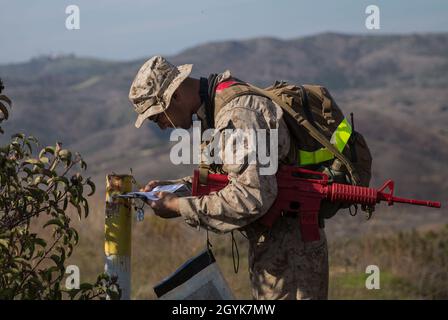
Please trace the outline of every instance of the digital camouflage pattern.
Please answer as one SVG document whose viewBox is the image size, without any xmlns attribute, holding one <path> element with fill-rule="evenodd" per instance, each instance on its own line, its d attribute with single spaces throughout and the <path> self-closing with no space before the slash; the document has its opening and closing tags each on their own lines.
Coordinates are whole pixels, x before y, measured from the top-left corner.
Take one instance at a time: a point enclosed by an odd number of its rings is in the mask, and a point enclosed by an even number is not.
<svg viewBox="0 0 448 320">
<path fill-rule="evenodd" d="M 252 226 L 246 232 L 249 239 L 249 269 L 252 288 L 252 294 L 255 299 L 262 300 L 286 299 L 290 300 L 315 299 L 327 299 L 328 291 L 328 277 L 329 277 L 327 244 L 324 230 L 320 228 L 320 240 L 311 242 L 302 242 L 297 217 L 282 217 L 270 230 L 258 224 Z"/>
<path fill-rule="evenodd" d="M 301 239 L 297 216 L 281 218 L 270 230 L 255 221 L 266 213 L 275 200 L 277 193 L 277 183 L 274 175 L 260 175 L 260 164 L 230 164 L 223 161 L 222 170 L 228 173 L 230 182 L 228 186 L 218 192 L 202 197 L 184 197 L 179 199 L 179 211 L 188 224 L 195 227 L 199 226 L 220 233 L 228 232 L 238 229 L 246 233 L 249 240 L 249 263 L 253 297 L 257 299 L 326 299 L 328 288 L 328 268 L 327 245 L 323 229 L 321 229 L 321 240 L 305 243 Z M 234 99 L 220 110 L 215 119 L 215 128 L 220 130 L 225 129 L 278 129 L 278 149 L 279 163 L 287 163 L 294 148 L 290 148 L 290 138 L 287 127 L 282 118 L 282 109 L 270 100 L 260 96 L 242 96 Z M 203 105 L 197 113 L 202 122 L 203 129 L 207 129 Z M 221 73 L 219 81 L 223 81 L 231 77 L 230 72 Z M 191 182 L 191 176 L 176 181 Z"/>
</svg>

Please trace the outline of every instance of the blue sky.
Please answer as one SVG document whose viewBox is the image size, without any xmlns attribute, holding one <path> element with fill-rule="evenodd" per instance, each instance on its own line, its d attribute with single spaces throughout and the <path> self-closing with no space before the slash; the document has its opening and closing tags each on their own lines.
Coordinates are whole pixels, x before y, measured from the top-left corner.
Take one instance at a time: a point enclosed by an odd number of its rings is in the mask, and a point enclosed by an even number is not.
<svg viewBox="0 0 448 320">
<path fill-rule="evenodd" d="M 207 42 L 234 39 L 244 39 L 262 36 L 271 36 L 286 39 L 299 37 L 328 31 L 333 32 L 381 34 L 423 32 L 448 32 L 448 1 L 444 0 L 385 0 L 381 1 L 347 0 L 315 0 L 311 1 L 275 0 L 131 0 L 124 1 L 112 0 L 44 0 L 36 1 L 14 0 L 0 0 L 0 63 L 20 62 L 39 55 L 73 53 L 79 56 L 86 56 L 118 60 L 127 60 L 146 57 L 156 54 L 175 54 L 186 48 Z M 380 9 L 381 30 L 367 30 L 365 26 L 366 7 L 371 4 L 377 5 Z M 65 8 L 73 3 L 80 8 L 80 30 L 67 30 L 65 26 L 66 15 Z"/>
</svg>

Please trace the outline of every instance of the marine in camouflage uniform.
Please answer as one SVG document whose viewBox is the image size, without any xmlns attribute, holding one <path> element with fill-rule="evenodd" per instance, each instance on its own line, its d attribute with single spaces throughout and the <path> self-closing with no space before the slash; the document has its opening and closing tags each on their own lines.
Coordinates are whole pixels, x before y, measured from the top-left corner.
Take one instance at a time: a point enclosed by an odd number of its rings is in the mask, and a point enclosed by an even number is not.
<svg viewBox="0 0 448 320">
<path fill-rule="evenodd" d="M 261 166 L 260 162 L 237 164 L 224 161 L 220 169 L 228 174 L 230 183 L 220 191 L 201 197 L 183 197 L 178 199 L 178 211 L 188 224 L 194 227 L 199 226 L 218 233 L 224 233 L 236 230 L 245 232 L 249 240 L 249 269 L 253 298 L 258 299 L 326 299 L 328 292 L 328 260 L 327 245 L 324 230 L 320 229 L 320 240 L 311 242 L 303 242 L 301 238 L 298 217 L 283 216 L 270 229 L 256 221 L 269 210 L 277 195 L 276 175 L 260 175 Z M 267 98 L 253 95 L 244 95 L 233 99 L 220 110 L 214 120 L 214 127 L 219 130 L 230 129 L 253 129 L 278 130 L 278 150 L 279 164 L 294 163 L 292 159 L 297 159 L 293 153 L 294 148 L 290 148 L 290 136 L 286 125 L 282 117 L 283 109 Z M 203 131 L 209 127 L 206 120 L 205 104 L 202 103 L 196 114 L 201 121 Z M 231 79 L 230 71 L 226 71 L 218 76 L 218 83 Z M 176 181 L 191 183 L 191 176 Z M 130 98 L 134 102 L 138 92 L 133 95 L 131 86 Z"/>
</svg>

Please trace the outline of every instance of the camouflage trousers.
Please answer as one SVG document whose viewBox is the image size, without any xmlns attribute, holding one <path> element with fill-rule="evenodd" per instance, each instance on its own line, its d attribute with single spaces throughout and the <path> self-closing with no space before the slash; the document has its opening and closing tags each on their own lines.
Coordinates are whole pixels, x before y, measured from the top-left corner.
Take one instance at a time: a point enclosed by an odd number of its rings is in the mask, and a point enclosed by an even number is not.
<svg viewBox="0 0 448 320">
<path fill-rule="evenodd" d="M 274 224 L 273 229 L 268 229 L 256 223 L 252 224 L 246 231 L 249 241 L 249 268 L 253 299 L 263 300 L 285 299 L 290 300 L 315 299 L 328 299 L 328 284 L 329 272 L 327 243 L 324 230 L 320 229 L 321 240 L 311 242 L 302 242 L 300 234 L 300 229 L 297 218 L 283 217 Z"/>
</svg>

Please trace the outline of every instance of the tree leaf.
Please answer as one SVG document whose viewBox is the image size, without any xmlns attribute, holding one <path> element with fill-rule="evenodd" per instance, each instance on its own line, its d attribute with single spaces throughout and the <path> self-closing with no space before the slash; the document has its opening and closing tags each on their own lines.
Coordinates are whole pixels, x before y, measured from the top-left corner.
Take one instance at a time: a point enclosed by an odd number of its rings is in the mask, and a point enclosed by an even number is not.
<svg viewBox="0 0 448 320">
<path fill-rule="evenodd" d="M 56 225 L 62 228 L 64 227 L 64 226 L 63 222 L 58 219 L 52 219 L 50 220 L 43 225 L 43 229 L 44 228 L 51 225 Z"/>
<path fill-rule="evenodd" d="M 53 260 L 56 265 L 57 266 L 59 267 L 61 263 L 61 259 L 58 255 L 54 254 L 50 256 L 50 259 Z"/>
<path fill-rule="evenodd" d="M 36 244 L 44 248 L 48 245 L 47 244 L 45 240 L 41 238 L 35 238 L 34 240 L 35 244 Z"/>
<path fill-rule="evenodd" d="M 83 283 L 81 284 L 80 285 L 80 290 L 86 291 L 87 290 L 91 290 L 93 287 L 93 285 L 89 283 Z"/>
<path fill-rule="evenodd" d="M 85 214 L 85 218 L 87 218 L 89 213 L 89 205 L 87 199 L 83 198 L 81 201 L 83 205 Z"/>
<path fill-rule="evenodd" d="M 4 104 L 0 102 L 0 110 L 3 115 L 1 116 L 0 117 L 0 121 L 5 120 L 7 120 L 9 116 L 9 114 L 8 110 Z"/>
<path fill-rule="evenodd" d="M 58 156 L 63 160 L 71 160 L 72 155 L 70 151 L 66 149 L 63 149 L 59 151 Z"/>
<path fill-rule="evenodd" d="M 48 153 L 52 155 L 56 154 L 55 153 L 55 147 L 49 146 L 48 146 L 44 148 L 40 151 L 39 156 L 39 158 L 43 157 L 46 153 Z"/>
<path fill-rule="evenodd" d="M 22 140 L 25 139 L 25 134 L 21 133 L 17 133 L 13 135 L 12 136 L 13 140 L 15 138 Z"/>
<path fill-rule="evenodd" d="M 22 163 L 26 165 L 26 164 L 30 164 L 35 165 L 42 168 L 44 167 L 44 165 L 39 159 L 35 159 L 31 158 L 29 159 L 27 159 Z"/>
<path fill-rule="evenodd" d="M 96 189 L 96 187 L 93 181 L 92 182 L 90 176 L 86 181 L 86 183 L 90 186 L 91 190 L 91 192 L 86 196 L 91 196 L 95 193 Z"/>
<path fill-rule="evenodd" d="M 0 246 L 2 246 L 7 249 L 9 248 L 9 241 L 6 239 L 0 239 Z"/>
<path fill-rule="evenodd" d="M 8 97 L 4 95 L 0 95 L 0 100 L 6 102 L 11 108 L 12 106 L 12 102 Z"/>
</svg>

